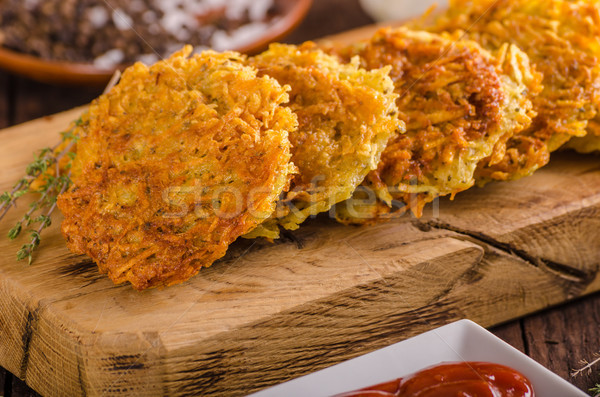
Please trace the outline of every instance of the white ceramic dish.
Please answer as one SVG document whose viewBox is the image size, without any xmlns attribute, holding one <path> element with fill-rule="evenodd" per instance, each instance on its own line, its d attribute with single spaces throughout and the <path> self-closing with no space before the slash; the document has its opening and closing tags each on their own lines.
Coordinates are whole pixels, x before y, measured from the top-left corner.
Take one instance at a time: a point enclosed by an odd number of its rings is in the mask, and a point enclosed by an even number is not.
<svg viewBox="0 0 600 397">
<path fill-rule="evenodd" d="M 468 320 L 461 320 L 395 344 L 316 372 L 264 390 L 252 395 L 252 397 L 307 397 L 329 396 L 366 387 L 398 378 L 446 361 L 483 361 L 506 365 L 524 374 L 532 383 L 537 397 L 584 397 L 588 395 L 582 391 L 478 325 Z"/>
</svg>

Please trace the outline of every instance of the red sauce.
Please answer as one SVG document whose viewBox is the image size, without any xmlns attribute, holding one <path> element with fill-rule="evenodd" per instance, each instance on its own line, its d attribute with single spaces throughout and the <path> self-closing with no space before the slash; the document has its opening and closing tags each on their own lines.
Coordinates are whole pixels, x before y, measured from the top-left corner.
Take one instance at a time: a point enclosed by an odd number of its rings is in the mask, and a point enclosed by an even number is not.
<svg viewBox="0 0 600 397">
<path fill-rule="evenodd" d="M 535 397 L 534 392 L 530 382 L 525 376 L 513 369 L 502 365 L 482 362 L 462 362 L 444 364 L 428 368 L 409 376 L 358 390 L 337 395 L 336 397 L 501 397 Z"/>
</svg>

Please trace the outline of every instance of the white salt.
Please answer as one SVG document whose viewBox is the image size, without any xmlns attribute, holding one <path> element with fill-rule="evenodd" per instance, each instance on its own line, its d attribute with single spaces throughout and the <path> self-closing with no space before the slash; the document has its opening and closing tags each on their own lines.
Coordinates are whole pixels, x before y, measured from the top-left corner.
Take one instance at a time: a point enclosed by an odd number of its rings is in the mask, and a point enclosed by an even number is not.
<svg viewBox="0 0 600 397">
<path fill-rule="evenodd" d="M 122 10 L 120 9 L 115 9 L 112 14 L 112 18 L 113 22 L 118 29 L 121 30 L 127 30 L 132 28 L 133 24 L 131 17 Z"/>
<path fill-rule="evenodd" d="M 111 49 L 102 55 L 93 60 L 94 66 L 100 69 L 111 69 L 113 68 L 123 61 L 124 57 L 123 51 L 119 49 Z"/>
<path fill-rule="evenodd" d="M 100 28 L 106 25 L 107 21 L 108 21 L 109 17 L 107 9 L 101 6 L 96 6 L 91 8 L 87 12 L 87 18 L 95 28 Z"/>
<path fill-rule="evenodd" d="M 143 54 L 138 56 L 137 59 L 138 61 L 143 63 L 148 66 L 149 66 L 159 61 L 159 58 L 157 54 L 151 53 L 147 53 L 149 54 Z"/>
<path fill-rule="evenodd" d="M 230 49 L 247 44 L 259 37 L 267 26 L 263 21 L 267 18 L 269 9 L 273 6 L 273 0 L 154 0 L 154 4 L 163 14 L 160 23 L 163 28 L 183 43 L 191 37 L 190 32 L 199 27 L 198 16 L 204 15 L 224 10 L 226 18 L 233 20 L 244 20 L 247 14 L 251 23 L 243 26 L 236 31 L 228 33 L 224 31 L 216 31 L 213 40 L 213 46 L 217 49 Z"/>
<path fill-rule="evenodd" d="M 142 19 L 144 23 L 150 24 L 155 23 L 157 20 L 157 16 L 155 12 L 150 10 L 146 11 L 142 14 Z"/>
<path fill-rule="evenodd" d="M 174 9 L 169 12 L 164 14 L 160 21 L 160 23 L 165 30 L 181 41 L 189 40 L 190 36 L 190 33 L 188 29 L 195 29 L 198 25 L 198 21 L 192 15 L 192 17 L 183 10 Z"/>
<path fill-rule="evenodd" d="M 222 51 L 239 48 L 249 44 L 253 42 L 262 36 L 268 25 L 265 23 L 249 23 L 229 33 L 222 31 L 216 31 L 212 37 L 211 44 L 214 49 L 218 51 Z"/>
<path fill-rule="evenodd" d="M 249 9 L 249 16 L 251 20 L 256 21 L 262 21 L 267 17 L 269 9 L 273 6 L 273 0 L 256 0 L 251 3 Z"/>
</svg>

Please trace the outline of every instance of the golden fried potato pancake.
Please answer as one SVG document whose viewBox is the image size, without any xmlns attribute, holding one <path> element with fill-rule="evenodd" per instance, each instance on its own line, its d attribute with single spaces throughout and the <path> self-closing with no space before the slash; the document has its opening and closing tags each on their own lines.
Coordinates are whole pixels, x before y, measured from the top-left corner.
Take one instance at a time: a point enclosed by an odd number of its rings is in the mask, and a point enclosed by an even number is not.
<svg viewBox="0 0 600 397">
<path fill-rule="evenodd" d="M 579 153 L 585 153 L 583 154 L 591 153 L 595 153 L 600 152 L 600 136 L 591 134 L 589 131 L 586 136 L 582 137 L 573 138 L 562 147 L 565 149 L 570 149 L 574 150 Z"/>
<path fill-rule="evenodd" d="M 532 63 L 543 76 L 543 91 L 538 95 L 530 95 L 537 115 L 531 127 L 516 135 L 509 143 L 505 158 L 492 167 L 481 167 L 477 173 L 477 177 L 484 180 L 495 179 L 501 180 L 512 179 L 528 175 L 549 161 L 549 154 L 574 136 L 585 136 L 588 122 L 596 116 L 600 97 L 600 15 L 596 1 L 586 0 L 451 0 L 449 10 L 441 15 L 429 30 L 436 32 L 461 30 L 466 31 L 466 37 L 476 41 L 488 50 L 495 50 L 507 42 L 514 44 L 527 53 Z"/>
<path fill-rule="evenodd" d="M 582 137 L 575 137 L 569 140 L 562 148 L 567 149 L 571 149 L 576 151 L 580 153 L 587 153 L 600 152 L 600 120 L 596 119 L 589 121 L 587 129 L 587 134 Z"/>
<path fill-rule="evenodd" d="M 536 78 L 528 64 L 526 55 L 513 46 L 505 46 L 497 59 L 474 42 L 458 40 L 454 37 L 400 28 L 395 30 L 387 28 L 378 31 L 370 41 L 341 51 L 346 56 L 359 55 L 363 66 L 368 69 L 392 65 L 391 75 L 399 97 L 397 101 L 401 119 L 407 123 L 406 134 L 396 134 L 388 143 L 377 169 L 369 173 L 362 185 L 373 190 L 378 200 L 357 204 L 365 199 L 365 189 L 357 194 L 352 201 L 337 206 L 338 220 L 351 223 L 370 223 L 376 218 L 383 218 L 410 208 L 419 217 L 424 205 L 439 196 L 455 194 L 474 185 L 474 170 L 481 161 L 494 162 L 503 157 L 506 141 L 516 132 L 528 126 L 531 121 L 531 103 L 521 93 L 525 88 L 525 80 Z"/>
<path fill-rule="evenodd" d="M 357 62 L 342 65 L 335 57 L 325 54 L 312 43 L 307 43 L 299 47 L 274 43 L 266 52 L 249 59 L 249 63 L 257 68 L 260 75 L 268 75 L 278 80 L 280 84 L 291 85 L 290 102 L 286 105 L 297 114 L 299 123 L 298 130 L 289 134 L 292 145 L 292 161 L 298 168 L 298 173 L 293 177 L 290 189 L 281 199 L 275 216 L 251 233 L 248 237 L 264 236 L 274 238 L 279 234 L 278 224 L 289 230 L 295 230 L 308 217 L 328 210 L 335 204 L 348 198 L 370 170 L 375 169 L 382 151 L 392 134 L 404 132 L 404 125 L 398 120 L 393 81 L 387 76 L 389 68 L 367 71 L 358 67 Z"/>
<path fill-rule="evenodd" d="M 59 197 L 58 204 L 65 217 L 62 230 L 71 251 L 89 255 L 115 283 L 129 282 L 138 290 L 183 282 L 224 255 L 229 244 L 258 225 L 274 211 L 276 200 L 289 182 L 292 166 L 288 133 L 297 127 L 296 117 L 289 108 L 279 106 L 288 100 L 287 90 L 270 77 L 256 77 L 256 70 L 244 65 L 241 55 L 232 52 L 220 54 L 210 51 L 189 57 L 192 48 L 188 46 L 168 59 L 157 63 L 149 68 L 139 63 L 126 70 L 117 86 L 91 104 L 86 122 L 80 127 L 72 186 L 69 191 Z"/>
</svg>

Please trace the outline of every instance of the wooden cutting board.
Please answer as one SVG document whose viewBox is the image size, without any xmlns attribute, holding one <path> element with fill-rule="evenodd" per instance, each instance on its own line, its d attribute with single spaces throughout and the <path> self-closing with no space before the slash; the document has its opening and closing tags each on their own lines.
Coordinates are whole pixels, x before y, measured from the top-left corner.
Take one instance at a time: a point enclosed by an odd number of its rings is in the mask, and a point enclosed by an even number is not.
<svg viewBox="0 0 600 397">
<path fill-rule="evenodd" d="M 445 199 L 427 209 L 424 219 L 405 218 L 371 227 L 348 227 L 337 224 L 324 215 L 272 244 L 264 241 L 239 241 L 231 247 L 227 257 L 184 284 L 160 290 L 137 292 L 128 286 L 114 286 L 89 259 L 69 253 L 58 230 L 60 216 L 46 233 L 33 265 L 15 261 L 15 253 L 24 240 L 11 242 L 4 238 L 18 211 L 0 224 L 0 365 L 22 378 L 34 389 L 47 396 L 98 395 L 120 392 L 151 395 L 241 395 L 306 374 L 464 317 L 486 326 L 492 326 L 600 289 L 600 157 L 558 152 L 551 164 L 531 177 L 514 182 L 493 184 L 459 194 L 453 202 Z M 34 150 L 56 142 L 58 135 L 82 110 L 74 110 L 0 131 L 0 191 L 6 190 L 20 177 Z M 363 30 L 336 38 L 350 42 L 371 32 Z"/>
</svg>

